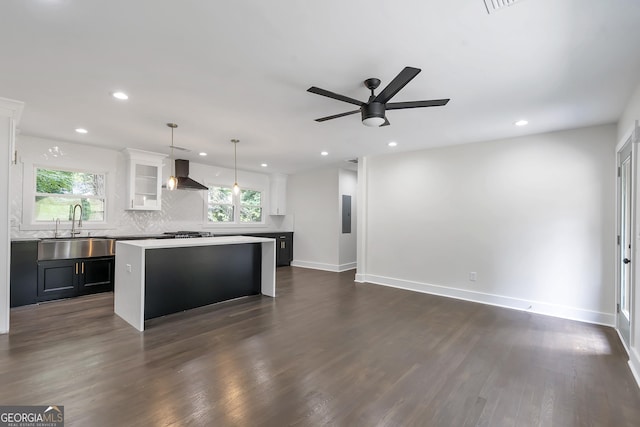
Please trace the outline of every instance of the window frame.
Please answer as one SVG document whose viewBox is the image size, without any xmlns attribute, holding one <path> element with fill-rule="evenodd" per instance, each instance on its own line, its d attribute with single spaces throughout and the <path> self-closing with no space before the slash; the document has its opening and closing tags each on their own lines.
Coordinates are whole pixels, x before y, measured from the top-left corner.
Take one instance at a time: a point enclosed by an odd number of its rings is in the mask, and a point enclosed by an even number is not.
<svg viewBox="0 0 640 427">
<path fill-rule="evenodd" d="M 113 224 L 109 222 L 112 215 L 113 203 L 110 192 L 112 177 L 110 172 L 106 170 L 97 168 L 81 168 L 69 167 L 63 164 L 24 163 L 22 189 L 23 187 L 22 200 L 22 215 L 20 227 L 21 230 L 52 230 L 55 226 L 55 221 L 52 217 L 50 220 L 36 220 L 36 197 L 43 196 L 57 196 L 73 198 L 99 199 L 103 200 L 104 206 L 103 220 L 99 221 L 87 220 L 83 222 L 83 229 L 87 230 L 98 229 L 106 229 L 113 228 Z M 102 175 L 104 180 L 103 196 L 42 193 L 36 192 L 37 178 L 38 169 L 91 174 Z M 71 229 L 71 221 L 66 217 L 60 218 L 61 224 L 59 230 Z"/>
<path fill-rule="evenodd" d="M 254 227 L 264 227 L 266 223 L 265 213 L 266 211 L 265 203 L 266 191 L 263 189 L 246 187 L 248 188 L 241 188 L 241 192 L 244 190 L 255 191 L 260 193 L 261 222 L 243 222 L 240 220 L 241 210 L 243 206 L 247 206 L 251 207 L 251 205 L 245 205 L 241 203 L 241 199 L 240 192 L 237 196 L 232 190 L 232 185 L 213 183 L 204 183 L 209 188 L 215 187 L 229 189 L 231 190 L 232 199 L 233 217 L 233 221 L 225 222 L 216 222 L 210 221 L 208 216 L 209 208 L 209 189 L 204 201 L 204 227 L 219 228 L 232 227 L 243 227 L 247 228 Z M 219 205 L 229 206 L 229 204 L 216 204 Z"/>
</svg>

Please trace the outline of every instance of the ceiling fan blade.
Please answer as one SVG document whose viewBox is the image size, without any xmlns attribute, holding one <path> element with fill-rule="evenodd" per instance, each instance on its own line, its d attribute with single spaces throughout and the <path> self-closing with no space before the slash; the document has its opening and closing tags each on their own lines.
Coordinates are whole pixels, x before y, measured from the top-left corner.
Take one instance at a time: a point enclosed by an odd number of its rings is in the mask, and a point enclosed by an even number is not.
<svg viewBox="0 0 640 427">
<path fill-rule="evenodd" d="M 315 119 L 315 121 L 320 122 L 321 122 L 350 115 L 361 112 L 359 111 L 361 110 L 353 110 L 355 111 L 351 111 L 334 115 L 321 118 L 317 119 Z"/>
<path fill-rule="evenodd" d="M 345 102 L 360 106 L 364 105 L 364 103 L 355 99 L 342 95 L 319 88 L 313 86 L 306 91 L 313 93 L 331 98 Z"/>
<path fill-rule="evenodd" d="M 390 123 L 386 117 L 385 118 L 385 122 L 378 127 L 381 127 L 390 125 Z"/>
<path fill-rule="evenodd" d="M 418 101 L 406 102 L 390 103 L 386 104 L 385 109 L 388 110 L 406 109 L 411 108 L 430 107 L 443 106 L 447 104 L 450 99 L 437 99 L 439 100 Z"/>
<path fill-rule="evenodd" d="M 417 68 L 411 67 L 405 67 L 376 97 L 373 102 L 386 103 L 394 96 L 422 70 Z"/>
</svg>

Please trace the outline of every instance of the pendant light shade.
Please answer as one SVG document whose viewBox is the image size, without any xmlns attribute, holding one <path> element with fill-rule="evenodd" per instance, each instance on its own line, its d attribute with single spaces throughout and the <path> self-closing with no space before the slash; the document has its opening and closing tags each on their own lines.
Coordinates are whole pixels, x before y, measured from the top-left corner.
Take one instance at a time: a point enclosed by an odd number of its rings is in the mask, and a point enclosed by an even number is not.
<svg viewBox="0 0 640 427">
<path fill-rule="evenodd" d="M 237 196 L 240 192 L 240 188 L 237 181 L 237 143 L 240 141 L 237 139 L 232 139 L 231 141 L 234 145 L 234 178 L 233 193 Z"/>
<path fill-rule="evenodd" d="M 178 180 L 175 175 L 174 168 L 174 151 L 173 153 L 174 145 L 174 129 L 178 127 L 178 125 L 174 123 L 167 123 L 167 126 L 171 128 L 171 153 L 170 157 L 171 169 L 171 174 L 167 182 L 166 187 L 168 190 L 172 191 L 177 188 Z"/>
</svg>

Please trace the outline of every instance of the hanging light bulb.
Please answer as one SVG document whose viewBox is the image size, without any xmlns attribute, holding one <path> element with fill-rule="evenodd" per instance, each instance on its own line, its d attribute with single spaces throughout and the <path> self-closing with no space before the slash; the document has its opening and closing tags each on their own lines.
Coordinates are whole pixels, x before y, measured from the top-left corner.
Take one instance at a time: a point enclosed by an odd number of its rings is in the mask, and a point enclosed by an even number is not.
<svg viewBox="0 0 640 427">
<path fill-rule="evenodd" d="M 233 194 L 238 195 L 240 191 L 240 188 L 237 181 L 237 143 L 240 141 L 236 139 L 232 139 L 231 141 L 234 145 L 234 177 Z"/>
<path fill-rule="evenodd" d="M 178 127 L 178 125 L 174 123 L 167 123 L 167 126 L 171 128 L 171 153 L 170 157 L 171 167 L 171 174 L 166 184 L 166 188 L 171 191 L 177 189 L 178 180 L 174 173 L 174 158 L 173 160 L 174 154 L 173 150 L 174 148 L 174 129 Z"/>
</svg>

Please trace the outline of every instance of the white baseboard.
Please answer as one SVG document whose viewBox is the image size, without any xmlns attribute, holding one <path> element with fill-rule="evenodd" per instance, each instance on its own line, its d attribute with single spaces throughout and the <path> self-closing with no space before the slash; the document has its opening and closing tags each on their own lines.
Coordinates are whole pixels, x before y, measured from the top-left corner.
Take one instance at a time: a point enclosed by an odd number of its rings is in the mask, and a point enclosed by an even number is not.
<svg viewBox="0 0 640 427">
<path fill-rule="evenodd" d="M 504 296 L 448 287 L 380 276 L 357 274 L 355 282 L 365 282 L 408 290 L 453 298 L 502 307 L 584 322 L 615 327 L 615 315 L 611 313 L 606 313 L 559 305 Z"/>
<path fill-rule="evenodd" d="M 633 347 L 629 353 L 629 359 L 628 363 L 631 371 L 638 386 L 640 387 L 640 356 L 636 350 Z"/>
<path fill-rule="evenodd" d="M 309 261 L 294 260 L 291 262 L 291 266 L 305 268 L 327 271 L 336 272 L 342 272 L 354 269 L 356 268 L 356 262 L 349 263 L 343 264 L 335 264 L 321 263 Z"/>
</svg>

